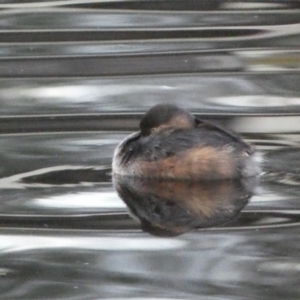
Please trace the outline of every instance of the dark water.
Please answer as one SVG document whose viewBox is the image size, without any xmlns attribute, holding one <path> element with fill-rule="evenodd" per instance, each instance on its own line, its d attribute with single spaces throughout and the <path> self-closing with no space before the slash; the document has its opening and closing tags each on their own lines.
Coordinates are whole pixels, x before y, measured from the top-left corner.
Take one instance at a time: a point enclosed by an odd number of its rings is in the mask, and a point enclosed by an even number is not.
<svg viewBox="0 0 300 300">
<path fill-rule="evenodd" d="M 1 111 L 0 124 L 0 298 L 5 300 L 16 299 L 149 299 L 298 299 L 300 295 L 300 256 L 299 252 L 300 208 L 300 11 L 299 1 L 227 1 L 223 0 L 197 1 L 71 1 L 1 1 L 0 6 L 0 107 Z M 264 155 L 263 176 L 250 194 L 237 194 L 245 200 L 238 208 L 240 214 L 222 226 L 187 230 L 173 237 L 161 238 L 142 231 L 140 223 L 129 211 L 112 186 L 111 161 L 114 148 L 128 134 L 136 129 L 141 116 L 150 106 L 163 102 L 177 104 L 206 119 L 225 125 L 240 133 Z M 176 191 L 188 191 L 186 187 L 171 187 Z M 224 193 L 215 188 L 215 196 Z"/>
</svg>

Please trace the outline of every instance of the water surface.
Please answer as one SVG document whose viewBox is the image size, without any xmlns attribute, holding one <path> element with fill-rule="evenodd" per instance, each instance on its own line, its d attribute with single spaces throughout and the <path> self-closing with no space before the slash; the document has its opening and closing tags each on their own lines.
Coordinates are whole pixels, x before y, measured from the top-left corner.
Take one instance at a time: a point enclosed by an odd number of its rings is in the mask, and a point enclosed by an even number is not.
<svg viewBox="0 0 300 300">
<path fill-rule="evenodd" d="M 298 1 L 186 1 L 184 5 L 179 1 L 71 1 L 6 1 L 0 5 L 0 44 L 0 157 L 1 161 L 0 172 L 0 294 L 2 299 L 199 299 L 296 299 L 300 295 L 299 285 L 300 141 L 300 71 L 300 14 Z M 161 238 L 142 231 L 139 220 L 135 218 L 113 188 L 111 172 L 112 151 L 122 139 L 137 128 L 140 117 L 150 106 L 164 102 L 179 105 L 189 110 L 199 117 L 227 126 L 240 133 L 264 155 L 263 174 L 248 203 L 234 219 L 224 225 L 192 230 L 173 237 Z"/>
</svg>

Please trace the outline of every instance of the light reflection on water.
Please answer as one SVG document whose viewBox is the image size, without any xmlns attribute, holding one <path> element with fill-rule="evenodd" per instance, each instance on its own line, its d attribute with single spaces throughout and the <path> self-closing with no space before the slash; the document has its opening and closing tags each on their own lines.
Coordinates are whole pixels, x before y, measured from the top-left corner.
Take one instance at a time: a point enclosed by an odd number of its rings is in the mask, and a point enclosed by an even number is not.
<svg viewBox="0 0 300 300">
<path fill-rule="evenodd" d="M 140 230 L 139 222 L 129 217 L 127 209 L 113 190 L 109 166 L 112 152 L 116 145 L 127 133 L 90 133 L 5 135 L 1 136 L 2 180 L 13 179 L 14 185 L 1 188 L 1 224 L 2 228 L 1 247 L 4 283 L 8 278 L 5 299 L 13 299 L 21 283 L 27 291 L 18 291 L 30 299 L 37 293 L 59 299 L 73 294 L 72 286 L 77 286 L 75 299 L 103 297 L 142 297 L 146 289 L 152 297 L 179 297 L 192 298 L 199 293 L 204 297 L 212 293 L 218 296 L 233 297 L 244 294 L 235 290 L 241 286 L 247 286 L 246 282 L 251 282 L 250 290 L 267 298 L 276 297 L 273 289 L 282 278 L 295 284 L 295 267 L 289 267 L 298 263 L 298 244 L 297 240 L 299 196 L 298 169 L 297 164 L 299 139 L 293 134 L 290 142 L 289 135 L 270 133 L 251 133 L 252 140 L 265 155 L 264 174 L 257 191 L 236 222 L 219 229 L 195 231 L 176 238 L 153 238 Z M 58 296 L 46 287 L 56 285 L 57 279 L 63 286 Z M 298 291 L 290 287 L 286 294 L 292 299 Z M 294 174 L 294 184 L 286 180 Z M 17 287 L 9 286 L 13 277 Z M 52 272 L 60 275 L 53 281 Z M 32 274 L 32 265 L 38 270 Z M 268 264 L 281 267 L 268 268 Z M 256 119 L 249 116 L 249 122 Z M 40 275 L 45 280 L 39 281 Z M 38 292 L 41 287 L 45 292 Z"/>
<path fill-rule="evenodd" d="M 203 114 L 220 114 L 224 116 L 235 114 L 279 114 L 283 115 L 299 113 L 299 73 L 258 73 L 254 73 L 234 72 L 229 74 L 167 75 L 139 76 L 86 78 L 51 78 L 4 79 L 0 80 L 2 110 L 4 116 L 33 115 L 42 115 L 47 114 L 56 116 L 62 114 L 88 114 L 142 112 L 157 103 L 170 102 L 180 105 L 184 104 L 187 109 Z M 32 104 L 36 109 L 32 111 Z"/>
<path fill-rule="evenodd" d="M 186 1 L 184 5 L 176 1 L 69 1 L 11 2 L 1 3 L 0 96 L 1 113 L 0 120 L 0 299 L 165 299 L 299 299 L 300 150 L 299 119 L 300 110 L 299 65 L 299 4 L 295 1 Z M 263 173 L 258 184 L 239 215 L 219 227 L 195 229 L 172 238 L 158 238 L 142 232 L 139 220 L 118 196 L 112 185 L 111 160 L 114 147 L 129 133 L 136 130 L 142 113 L 150 107 L 163 102 L 177 104 L 204 118 L 231 128 L 240 133 L 264 156 Z M 187 190 L 177 186 L 176 193 Z M 196 203 L 186 201 L 192 207 Z"/>
</svg>

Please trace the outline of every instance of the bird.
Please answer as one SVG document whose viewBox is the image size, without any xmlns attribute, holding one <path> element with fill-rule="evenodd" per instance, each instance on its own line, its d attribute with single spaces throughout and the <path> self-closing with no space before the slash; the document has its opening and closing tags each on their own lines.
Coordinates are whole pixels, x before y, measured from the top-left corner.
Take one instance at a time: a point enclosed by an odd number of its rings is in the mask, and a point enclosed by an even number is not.
<svg viewBox="0 0 300 300">
<path fill-rule="evenodd" d="M 140 130 L 126 137 L 115 149 L 112 161 L 112 170 L 114 174 L 133 177 L 168 180 L 215 180 L 232 179 L 256 176 L 260 173 L 259 163 L 261 159 L 253 147 L 244 141 L 240 135 L 225 128 L 197 118 L 187 111 L 177 106 L 170 104 L 158 104 L 151 108 L 142 118 L 139 125 Z"/>
</svg>

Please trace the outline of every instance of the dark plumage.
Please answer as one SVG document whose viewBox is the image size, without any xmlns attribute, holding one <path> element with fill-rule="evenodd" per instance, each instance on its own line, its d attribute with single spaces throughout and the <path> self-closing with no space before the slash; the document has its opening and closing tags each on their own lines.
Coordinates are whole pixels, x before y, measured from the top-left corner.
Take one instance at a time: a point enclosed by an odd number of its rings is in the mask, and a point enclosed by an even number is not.
<svg viewBox="0 0 300 300">
<path fill-rule="evenodd" d="M 197 119 L 189 113 L 173 105 L 157 105 L 150 109 L 141 120 L 140 125 L 140 131 L 131 135 L 118 145 L 115 151 L 113 161 L 113 172 L 123 175 L 151 178 L 178 179 L 192 180 L 213 179 L 223 179 L 253 176 L 259 174 L 259 168 L 255 160 L 255 153 L 252 147 L 249 145 L 238 135 L 225 129 L 207 122 Z"/>
</svg>

